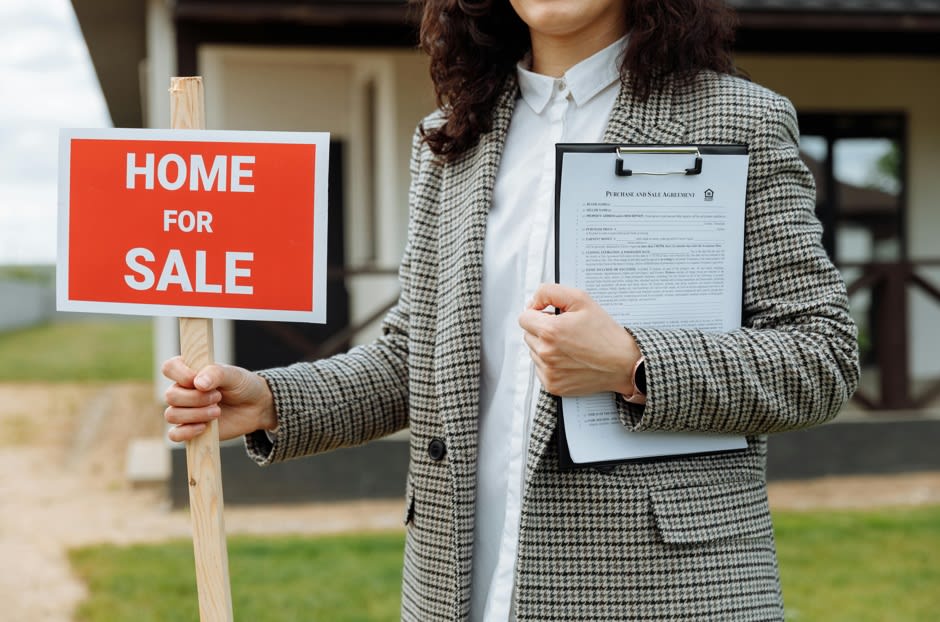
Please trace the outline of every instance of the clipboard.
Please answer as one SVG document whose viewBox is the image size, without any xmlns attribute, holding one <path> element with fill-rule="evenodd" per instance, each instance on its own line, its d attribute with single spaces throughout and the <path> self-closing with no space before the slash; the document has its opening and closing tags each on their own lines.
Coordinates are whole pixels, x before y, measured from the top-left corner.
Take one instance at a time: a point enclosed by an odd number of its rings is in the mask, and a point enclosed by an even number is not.
<svg viewBox="0 0 940 622">
<path fill-rule="evenodd" d="M 720 192 L 734 202 L 728 222 L 739 228 L 727 234 L 734 262 L 723 267 L 722 308 L 736 302 L 736 308 L 721 311 L 723 330 L 739 328 L 743 311 L 744 210 L 747 179 L 747 148 L 743 145 L 637 145 L 615 144 L 556 144 L 555 218 L 555 266 L 556 282 L 584 289 L 607 308 L 587 284 L 591 283 L 591 274 L 582 275 L 579 268 L 574 271 L 584 283 L 570 282 L 571 237 L 587 236 L 592 227 L 583 222 L 605 222 L 604 213 L 610 212 L 606 219 L 617 224 L 616 216 L 635 216 L 636 210 L 650 217 L 652 229 L 663 228 L 658 221 L 689 214 L 694 221 L 700 204 L 705 213 L 717 213 L 713 208 L 723 204 Z M 557 442 L 560 469 L 609 467 L 626 462 L 645 462 L 700 455 L 740 451 L 748 447 L 744 436 L 661 432 L 631 432 L 618 421 L 597 423 L 589 417 L 576 420 L 577 432 L 572 432 L 566 424 L 565 402 L 578 405 L 574 400 L 597 399 L 601 404 L 603 395 L 613 402 L 613 394 L 599 394 L 593 398 L 558 398 Z M 585 425 L 619 435 L 624 433 L 628 451 L 619 454 L 616 447 L 593 453 L 580 449 L 575 456 L 569 443 L 576 436 L 591 435 L 582 431 Z M 616 224 L 612 227 L 594 226 L 598 240 L 611 240 L 598 243 L 600 249 L 615 249 L 623 233 Z M 682 318 L 670 318 L 670 326 L 656 326 L 654 319 L 638 323 L 621 321 L 622 317 L 608 309 L 621 324 L 639 327 L 673 327 L 696 328 L 695 324 L 681 325 Z M 644 295 L 665 297 L 686 295 L 663 284 L 661 294 L 656 293 L 657 282 L 645 286 Z M 576 244 L 575 264 L 589 263 Z M 577 163 L 579 174 L 564 175 L 566 160 L 570 169 Z M 570 216 L 572 207 L 581 210 L 573 222 Z M 618 274 L 611 267 L 609 277 L 619 283 Z M 598 444 L 603 445 L 620 441 L 605 438 Z M 721 156 L 738 156 L 730 168 L 731 159 Z M 576 189 L 563 188 L 563 180 Z M 697 317 L 694 322 L 711 322 Z M 597 421 L 609 415 L 602 412 Z M 629 276 L 622 280 L 630 286 Z M 573 191 L 579 198 L 572 201 Z M 563 254 L 568 261 L 562 266 Z M 680 188 L 671 191 L 662 188 Z"/>
</svg>

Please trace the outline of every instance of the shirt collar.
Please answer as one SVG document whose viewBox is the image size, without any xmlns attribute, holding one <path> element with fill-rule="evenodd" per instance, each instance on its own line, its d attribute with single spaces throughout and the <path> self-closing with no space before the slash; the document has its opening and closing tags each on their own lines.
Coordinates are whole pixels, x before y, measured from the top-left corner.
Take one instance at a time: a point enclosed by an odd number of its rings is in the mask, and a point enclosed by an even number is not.
<svg viewBox="0 0 940 622">
<path fill-rule="evenodd" d="M 572 67 L 560 79 L 532 72 L 529 68 L 531 64 L 531 57 L 527 56 L 517 66 L 518 81 L 522 97 L 537 115 L 541 113 L 551 99 L 557 84 L 564 82 L 576 106 L 582 106 L 603 90 L 608 87 L 620 78 L 620 58 L 626 47 L 628 36 L 624 36 L 610 45 Z"/>
</svg>

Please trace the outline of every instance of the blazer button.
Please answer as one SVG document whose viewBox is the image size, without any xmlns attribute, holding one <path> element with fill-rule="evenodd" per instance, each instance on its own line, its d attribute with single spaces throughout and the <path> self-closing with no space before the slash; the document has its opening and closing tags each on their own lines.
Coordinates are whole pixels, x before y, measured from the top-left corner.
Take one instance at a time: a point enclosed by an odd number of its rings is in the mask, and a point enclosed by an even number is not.
<svg viewBox="0 0 940 622">
<path fill-rule="evenodd" d="M 446 444 L 440 439 L 435 438 L 431 440 L 428 446 L 428 454 L 431 459 L 435 461 L 439 461 L 443 459 L 446 453 Z"/>
</svg>

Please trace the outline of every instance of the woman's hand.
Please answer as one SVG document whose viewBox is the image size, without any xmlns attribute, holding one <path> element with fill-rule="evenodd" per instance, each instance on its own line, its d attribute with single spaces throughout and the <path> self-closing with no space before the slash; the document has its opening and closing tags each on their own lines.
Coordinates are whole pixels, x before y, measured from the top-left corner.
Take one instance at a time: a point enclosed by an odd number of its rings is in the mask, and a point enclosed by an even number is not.
<svg viewBox="0 0 940 622">
<path fill-rule="evenodd" d="M 630 395 L 634 392 L 632 370 L 641 354 L 632 336 L 583 291 L 554 284 L 544 284 L 539 287 L 527 308 L 519 317 L 520 326 L 525 330 L 524 338 L 536 367 L 537 374 L 543 386 L 549 393 L 560 396 L 577 396 L 609 391 Z M 558 315 L 543 311 L 550 306 L 563 311 Z"/>
<path fill-rule="evenodd" d="M 272 394 L 265 380 L 260 376 L 243 368 L 227 365 L 209 365 L 197 373 L 188 367 L 180 357 L 174 357 L 163 364 L 161 373 L 175 383 L 166 390 L 166 401 L 169 405 L 164 415 L 167 422 L 176 425 L 167 433 L 171 441 L 188 441 L 205 431 L 208 421 L 219 419 L 219 440 L 227 440 L 262 429 L 272 430 L 278 425 Z"/>
</svg>

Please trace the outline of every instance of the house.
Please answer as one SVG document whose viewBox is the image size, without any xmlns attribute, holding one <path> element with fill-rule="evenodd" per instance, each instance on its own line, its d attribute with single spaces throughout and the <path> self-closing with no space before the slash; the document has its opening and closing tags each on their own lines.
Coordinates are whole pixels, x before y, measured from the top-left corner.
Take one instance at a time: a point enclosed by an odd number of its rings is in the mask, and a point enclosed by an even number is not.
<svg viewBox="0 0 940 622">
<path fill-rule="evenodd" d="M 732 0 L 740 19 L 736 62 L 756 81 L 790 97 L 799 113 L 805 158 L 818 177 L 818 212 L 825 226 L 825 245 L 847 279 L 861 333 L 865 367 L 863 385 L 843 425 L 773 439 L 770 468 L 772 476 L 937 468 L 936 442 L 940 435 L 940 421 L 929 410 L 940 394 L 940 269 L 940 103 L 940 0 Z M 169 117 L 168 80 L 171 75 L 203 75 L 209 128 L 331 131 L 333 138 L 331 185 L 331 324 L 324 328 L 298 325 L 218 323 L 217 358 L 257 367 L 314 357 L 375 336 L 377 320 L 396 298 L 395 274 L 406 233 L 409 144 L 415 124 L 434 104 L 425 57 L 415 49 L 417 9 L 404 0 L 72 0 L 116 126 L 168 127 Z M 157 359 L 176 353 L 174 321 L 158 320 Z M 868 421 L 880 421 L 875 435 L 866 426 Z M 398 478 L 400 468 L 390 466 L 386 472 Z M 361 460 L 384 464 L 372 455 Z"/>
</svg>

